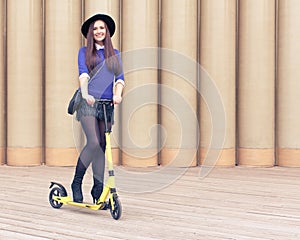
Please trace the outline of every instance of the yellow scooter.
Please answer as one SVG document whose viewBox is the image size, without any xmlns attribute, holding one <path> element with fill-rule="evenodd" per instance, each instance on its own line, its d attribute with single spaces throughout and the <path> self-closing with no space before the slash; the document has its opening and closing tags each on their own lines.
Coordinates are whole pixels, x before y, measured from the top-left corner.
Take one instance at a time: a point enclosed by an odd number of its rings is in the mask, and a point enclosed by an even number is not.
<svg viewBox="0 0 300 240">
<path fill-rule="evenodd" d="M 49 202 L 52 207 L 57 209 L 61 208 L 63 204 L 69 205 L 77 207 L 86 208 L 93 210 L 105 210 L 109 208 L 112 217 L 117 220 L 121 217 L 122 211 L 122 207 L 116 191 L 114 174 L 112 156 L 111 146 L 110 139 L 110 135 L 111 131 L 108 128 L 107 124 L 106 105 L 111 104 L 111 100 L 102 99 L 100 100 L 96 100 L 102 104 L 104 112 L 105 124 L 106 152 L 106 156 L 108 164 L 108 174 L 109 174 L 108 178 L 101 195 L 95 204 L 81 203 L 76 202 L 72 201 L 71 197 L 68 195 L 66 190 L 63 185 L 55 182 L 51 182 L 50 188 L 51 190 L 49 194 Z"/>
</svg>

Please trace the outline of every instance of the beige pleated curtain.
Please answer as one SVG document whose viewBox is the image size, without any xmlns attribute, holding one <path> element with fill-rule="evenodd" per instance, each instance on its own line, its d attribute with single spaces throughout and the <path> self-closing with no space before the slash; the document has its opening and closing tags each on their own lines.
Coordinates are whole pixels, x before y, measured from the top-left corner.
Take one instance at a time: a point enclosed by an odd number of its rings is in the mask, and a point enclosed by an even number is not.
<svg viewBox="0 0 300 240">
<path fill-rule="evenodd" d="M 79 123 L 66 112 L 67 103 L 78 85 L 77 53 L 79 48 L 86 43 L 79 32 L 83 20 L 98 12 L 110 14 L 115 20 L 117 27 L 113 40 L 114 46 L 121 51 L 124 62 L 126 84 L 123 103 L 116 107 L 112 141 L 114 163 L 132 167 L 170 166 L 183 167 L 206 165 L 206 157 L 210 150 L 215 128 L 211 105 L 205 97 L 208 82 L 200 81 L 203 76 L 210 79 L 222 101 L 225 131 L 223 144 L 215 149 L 218 153 L 213 165 L 231 167 L 236 165 L 247 166 L 300 166 L 299 124 L 300 116 L 298 93 L 300 89 L 299 79 L 300 21 L 299 16 L 300 4 L 298 0 L 107 0 L 100 1 L 87 0 L 8 0 L 0 2 L 1 19 L 0 54 L 0 159 L 1 164 L 20 166 L 31 166 L 45 164 L 51 166 L 74 166 L 85 140 Z M 186 69 L 189 78 L 180 73 L 178 63 L 187 59 L 189 63 Z"/>
<path fill-rule="evenodd" d="M 43 160 L 42 156 L 42 138 L 43 134 L 42 119 L 42 109 L 43 105 L 42 92 L 43 63 L 42 48 L 42 19 L 43 15 L 42 10 L 42 1 L 35 1 L 27 0 L 21 1 L 15 0 L 11 0 L 7 2 L 7 35 L 6 48 L 7 52 L 6 56 L 7 84 L 6 95 L 7 93 L 7 124 L 6 128 L 7 132 L 7 158 L 6 160 L 8 165 L 40 165 Z"/>
<path fill-rule="evenodd" d="M 0 164 L 4 164 L 5 163 L 6 153 L 5 155 L 6 149 L 6 127 L 5 123 L 6 123 L 5 115 L 6 107 L 5 108 L 6 100 L 6 95 L 5 66 L 5 57 L 4 52 L 5 54 L 4 45 L 4 36 L 3 33 L 0 37 L 0 114 Z M 0 18 L 0 25 L 1 29 L 4 29 L 4 17 Z M 4 3 L 2 0 L 0 3 L 0 10 L 3 14 L 4 12 Z"/>
</svg>

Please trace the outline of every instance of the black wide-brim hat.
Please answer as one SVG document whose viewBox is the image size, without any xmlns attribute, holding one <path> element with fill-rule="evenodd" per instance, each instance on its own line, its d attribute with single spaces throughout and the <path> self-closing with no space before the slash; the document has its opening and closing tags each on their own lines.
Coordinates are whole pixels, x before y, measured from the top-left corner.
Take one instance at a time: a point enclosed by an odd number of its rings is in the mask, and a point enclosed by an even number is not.
<svg viewBox="0 0 300 240">
<path fill-rule="evenodd" d="M 104 14 L 97 14 L 89 18 L 83 23 L 81 28 L 81 32 L 86 39 L 89 28 L 90 24 L 98 20 L 101 20 L 105 22 L 107 26 L 110 33 L 110 37 L 112 37 L 115 31 L 115 23 L 113 19 L 109 16 Z"/>
</svg>

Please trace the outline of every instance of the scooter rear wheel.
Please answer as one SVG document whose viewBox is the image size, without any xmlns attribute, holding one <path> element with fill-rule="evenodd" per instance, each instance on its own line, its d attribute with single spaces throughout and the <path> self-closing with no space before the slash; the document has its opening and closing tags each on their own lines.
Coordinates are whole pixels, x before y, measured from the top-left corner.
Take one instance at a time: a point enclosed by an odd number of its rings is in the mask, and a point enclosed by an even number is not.
<svg viewBox="0 0 300 240">
<path fill-rule="evenodd" d="M 112 205 L 111 200 L 109 200 L 109 204 L 111 216 L 116 220 L 118 220 L 121 216 L 122 212 L 122 208 L 121 203 L 117 195 L 114 195 L 113 197 L 114 205 L 114 209 L 112 209 Z"/>
<path fill-rule="evenodd" d="M 62 189 L 58 187 L 53 187 L 55 188 L 52 188 L 49 194 L 49 202 L 52 207 L 57 209 L 62 208 L 60 207 L 64 204 L 62 203 L 61 203 L 53 199 L 53 196 L 56 196 L 61 197 L 65 195 Z"/>
</svg>

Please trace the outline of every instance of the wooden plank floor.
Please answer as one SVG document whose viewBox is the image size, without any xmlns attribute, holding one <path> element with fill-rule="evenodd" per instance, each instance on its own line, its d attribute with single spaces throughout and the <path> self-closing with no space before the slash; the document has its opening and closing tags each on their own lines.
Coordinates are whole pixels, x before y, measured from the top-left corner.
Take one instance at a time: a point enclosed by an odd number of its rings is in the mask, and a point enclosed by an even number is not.
<svg viewBox="0 0 300 240">
<path fill-rule="evenodd" d="M 0 239 L 25 239 L 36 240 L 57 239 L 61 240 L 70 239 L 94 239 L 115 240 L 119 239 L 138 240 L 169 239 L 175 240 L 192 239 L 208 240 L 235 239 L 239 240 L 278 239 L 296 240 L 300 239 L 300 168 L 245 168 L 241 167 L 229 168 L 215 168 L 204 178 L 199 177 L 200 167 L 191 168 L 180 175 L 176 181 L 164 184 L 159 188 L 160 179 L 143 178 L 143 174 L 147 174 L 151 170 L 118 168 L 123 171 L 122 176 L 116 176 L 117 183 L 120 187 L 119 193 L 123 208 L 122 218 L 117 221 L 111 217 L 109 211 L 95 211 L 87 209 L 81 209 L 66 205 L 59 209 L 54 209 L 49 205 L 48 198 L 50 181 L 56 181 L 64 184 L 70 194 L 70 183 L 73 175 L 74 167 L 49 167 L 45 166 L 31 167 L 16 167 L 0 166 Z M 90 200 L 91 173 L 89 171 L 84 181 L 84 190 L 86 202 Z M 153 183 L 157 190 L 148 191 Z M 179 172 L 167 173 L 175 176 Z M 143 193 L 141 189 L 147 191 Z"/>
</svg>

